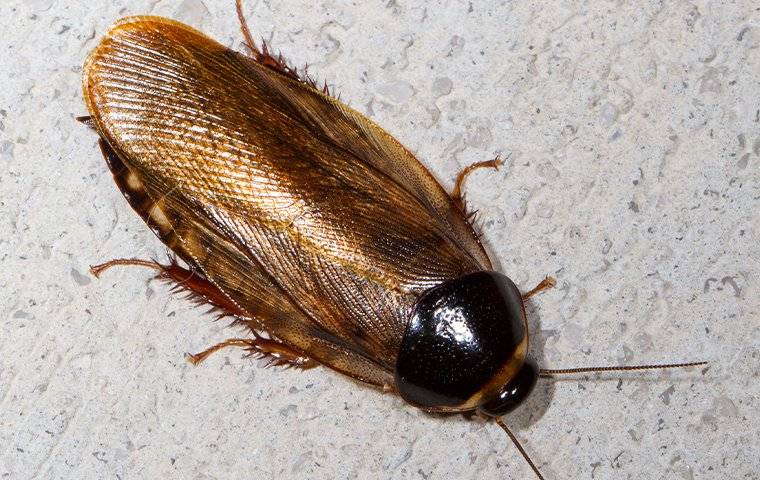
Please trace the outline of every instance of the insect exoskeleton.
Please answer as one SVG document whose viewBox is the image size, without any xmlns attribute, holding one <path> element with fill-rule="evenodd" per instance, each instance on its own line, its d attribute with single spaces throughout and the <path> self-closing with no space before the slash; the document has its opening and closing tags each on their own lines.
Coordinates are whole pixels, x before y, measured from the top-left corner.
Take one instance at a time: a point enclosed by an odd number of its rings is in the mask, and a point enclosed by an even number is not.
<svg viewBox="0 0 760 480">
<path fill-rule="evenodd" d="M 486 415 L 498 417 L 510 412 L 531 392 L 538 378 L 538 369 L 535 362 L 527 357 L 528 333 L 524 304 L 519 290 L 509 278 L 496 272 L 481 271 L 472 273 L 446 282 L 423 294 L 415 305 L 400 348 L 395 373 L 396 386 L 403 399 L 417 406 L 435 411 L 456 412 L 476 409 Z"/>
<path fill-rule="evenodd" d="M 500 166 L 499 157 L 463 168 L 450 195 L 412 153 L 372 121 L 334 98 L 307 75 L 254 43 L 237 4 L 249 56 L 235 52 L 186 25 L 159 17 L 128 17 L 117 22 L 88 57 L 83 70 L 83 89 L 89 116 L 80 119 L 99 133 L 102 153 L 118 187 L 132 207 L 173 254 L 169 263 L 123 258 L 92 267 L 95 275 L 114 265 L 137 265 L 156 269 L 158 277 L 189 293 L 197 302 L 211 305 L 246 332 L 188 358 L 196 364 L 224 346 L 242 347 L 276 365 L 307 369 L 319 364 L 386 391 L 393 391 L 413 405 L 434 412 L 477 412 L 496 421 L 504 429 L 540 478 L 540 474 L 500 417 L 514 409 L 530 393 L 539 376 L 585 371 L 674 367 L 694 364 L 542 370 L 529 357 L 525 299 L 555 283 L 549 276 L 525 294 L 505 275 L 495 272 L 463 205 L 461 188 L 467 175 L 477 168 Z"/>
</svg>

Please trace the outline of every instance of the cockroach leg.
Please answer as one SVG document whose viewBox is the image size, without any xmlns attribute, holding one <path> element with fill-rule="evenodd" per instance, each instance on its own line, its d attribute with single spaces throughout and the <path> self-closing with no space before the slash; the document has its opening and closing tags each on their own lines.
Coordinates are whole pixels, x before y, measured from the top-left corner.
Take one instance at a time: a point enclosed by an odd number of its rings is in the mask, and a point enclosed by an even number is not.
<svg viewBox="0 0 760 480">
<path fill-rule="evenodd" d="M 293 79 L 308 85 L 320 91 L 324 94 L 330 96 L 334 96 L 330 90 L 326 82 L 320 87 L 315 79 L 308 74 L 308 66 L 300 70 L 290 65 L 284 57 L 279 53 L 275 55 L 270 53 L 270 49 L 266 42 L 262 39 L 260 50 L 254 40 L 244 15 L 242 5 L 242 0 L 236 0 L 236 11 L 240 25 L 241 31 L 244 37 L 246 46 L 250 50 L 250 55 L 254 60 L 262 65 Z"/>
<path fill-rule="evenodd" d="M 246 348 L 251 356 L 268 360 L 265 366 L 283 366 L 304 369 L 316 367 L 318 363 L 300 352 L 275 339 L 263 337 L 256 331 L 261 329 L 257 322 L 245 311 L 232 301 L 197 269 L 188 269 L 177 264 L 176 259 L 171 256 L 169 265 L 163 265 L 153 261 L 137 259 L 116 259 L 97 265 L 91 266 L 91 272 L 98 278 L 106 270 L 115 266 L 140 266 L 157 270 L 156 278 L 174 284 L 174 290 L 185 290 L 197 304 L 209 304 L 219 312 L 218 318 L 229 316 L 236 318 L 236 323 L 246 325 L 255 337 L 251 339 L 233 338 L 215 345 L 197 354 L 187 354 L 188 360 L 194 364 L 200 363 L 213 353 L 225 347 L 234 346 Z"/>
<path fill-rule="evenodd" d="M 268 360 L 265 366 L 283 366 L 304 369 L 309 369 L 318 366 L 317 362 L 297 351 L 278 341 L 256 335 L 256 338 L 248 339 L 233 338 L 217 344 L 197 354 L 186 354 L 187 360 L 195 366 L 202 362 L 212 354 L 221 349 L 232 346 L 245 348 L 249 353 L 249 355 L 254 357 Z"/>
<path fill-rule="evenodd" d="M 276 340 L 269 338 L 265 338 L 257 335 L 254 341 L 254 347 L 249 350 L 251 355 L 255 357 L 268 359 L 266 366 L 282 366 L 298 368 L 305 370 L 316 367 L 319 363 L 300 352 Z"/>
<path fill-rule="evenodd" d="M 526 293 L 522 294 L 522 299 L 525 300 L 547 289 L 554 287 L 556 284 L 556 280 L 550 276 L 546 276 L 541 282 L 532 289 Z"/>
<path fill-rule="evenodd" d="M 90 266 L 90 271 L 92 275 L 99 279 L 101 274 L 105 271 L 115 266 L 140 266 L 154 269 L 160 271 L 163 267 L 156 262 L 152 261 L 137 259 L 114 259 L 104 263 Z"/>
<path fill-rule="evenodd" d="M 177 263 L 176 258 L 171 257 L 169 265 L 163 265 L 153 261 L 137 259 L 116 259 L 90 267 L 91 273 L 98 278 L 106 270 L 115 266 L 138 266 L 151 268 L 157 271 L 155 278 L 166 281 L 174 285 L 174 290 L 185 290 L 197 304 L 210 304 L 221 312 L 220 317 L 229 316 L 240 318 L 251 317 L 233 302 L 198 270 L 184 268 Z"/>
<path fill-rule="evenodd" d="M 258 49 L 253 39 L 242 9 L 242 0 L 236 0 L 236 12 L 240 23 L 240 27 L 244 37 L 246 45 L 255 59 L 262 53 Z"/>
<path fill-rule="evenodd" d="M 279 72 L 296 80 L 303 81 L 295 68 L 290 67 L 281 55 L 274 56 L 269 53 L 269 49 L 265 41 L 262 40 L 262 47 L 260 50 L 254 40 L 244 15 L 242 5 L 242 0 L 236 0 L 236 11 L 246 46 L 249 50 L 252 58 L 257 62 Z"/>
<path fill-rule="evenodd" d="M 215 352 L 224 348 L 233 346 L 245 348 L 251 348 L 253 345 L 253 340 L 247 339 L 233 338 L 216 344 L 198 353 L 194 354 L 186 353 L 185 355 L 187 360 L 194 365 L 198 365 Z"/>
<path fill-rule="evenodd" d="M 477 162 L 462 169 L 457 176 L 454 188 L 451 194 L 451 198 L 458 206 L 462 212 L 466 211 L 463 193 L 463 185 L 468 175 L 474 171 L 481 168 L 493 168 L 498 170 L 498 167 L 503 163 L 500 157 L 498 155 L 496 158 L 486 161 Z"/>
<path fill-rule="evenodd" d="M 94 130 L 95 130 L 95 126 L 94 121 L 91 116 L 87 115 L 85 116 L 80 116 L 76 117 L 76 120 Z"/>
</svg>

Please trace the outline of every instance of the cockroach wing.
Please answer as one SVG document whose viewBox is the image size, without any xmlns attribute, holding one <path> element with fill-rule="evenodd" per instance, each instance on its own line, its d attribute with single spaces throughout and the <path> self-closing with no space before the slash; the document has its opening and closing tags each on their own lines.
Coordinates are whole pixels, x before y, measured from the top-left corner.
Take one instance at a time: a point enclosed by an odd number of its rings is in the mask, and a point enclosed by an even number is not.
<svg viewBox="0 0 760 480">
<path fill-rule="evenodd" d="M 90 55 L 84 69 L 84 96 L 100 135 L 129 172 L 128 184 L 142 188 L 148 205 L 143 207 L 143 217 L 162 232 L 158 237 L 200 271 L 272 335 L 330 367 L 364 381 L 380 385 L 391 383 L 395 361 L 411 308 L 422 291 L 466 273 L 491 267 L 487 257 L 466 219 L 427 170 L 393 138 L 357 112 L 305 84 L 285 76 L 223 46 L 187 26 L 157 17 L 131 17 L 118 22 Z"/>
</svg>

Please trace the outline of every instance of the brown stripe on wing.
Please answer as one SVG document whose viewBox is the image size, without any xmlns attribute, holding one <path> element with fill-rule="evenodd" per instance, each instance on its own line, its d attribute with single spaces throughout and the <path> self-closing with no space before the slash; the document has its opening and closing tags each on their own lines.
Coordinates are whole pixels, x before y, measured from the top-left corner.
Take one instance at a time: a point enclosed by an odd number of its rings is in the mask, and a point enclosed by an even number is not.
<svg viewBox="0 0 760 480">
<path fill-rule="evenodd" d="M 137 169 L 129 168 L 106 142 L 101 140 L 100 145 L 109 168 L 118 187 L 132 207 L 166 245 L 189 265 L 196 269 L 237 307 L 236 312 L 246 312 L 246 318 L 237 314 L 238 323 L 246 326 L 255 334 L 263 332 L 335 370 L 361 381 L 381 387 L 392 384 L 392 374 L 364 356 L 340 339 L 322 330 L 316 325 L 301 318 L 303 313 L 290 303 L 278 288 L 267 281 L 256 264 L 239 252 L 231 242 L 221 237 L 192 212 L 199 206 L 185 203 L 171 191 L 160 194 L 151 183 L 151 179 L 143 177 Z"/>
</svg>

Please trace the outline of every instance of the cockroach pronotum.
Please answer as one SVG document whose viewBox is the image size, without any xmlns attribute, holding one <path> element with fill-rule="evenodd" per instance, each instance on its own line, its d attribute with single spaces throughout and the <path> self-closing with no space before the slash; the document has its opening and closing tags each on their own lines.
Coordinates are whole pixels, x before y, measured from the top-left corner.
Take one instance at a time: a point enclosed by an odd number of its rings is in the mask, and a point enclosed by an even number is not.
<svg viewBox="0 0 760 480">
<path fill-rule="evenodd" d="M 246 329 L 246 337 L 227 340 L 189 358 L 195 364 L 223 347 L 238 346 L 275 364 L 305 369 L 322 365 L 387 392 L 394 392 L 410 404 L 430 413 L 479 413 L 502 428 L 540 479 L 541 474 L 502 419 L 529 395 L 540 377 L 587 372 L 675 368 L 704 365 L 700 362 L 637 366 L 543 369 L 529 356 L 525 300 L 556 283 L 548 276 L 534 288 L 524 293 L 505 275 L 495 272 L 465 209 L 461 188 L 469 173 L 481 167 L 499 168 L 499 158 L 470 165 L 458 175 L 453 192 L 449 195 L 412 153 L 369 119 L 334 98 L 327 87 L 320 88 L 310 76 L 253 41 L 237 0 L 237 10 L 249 55 L 234 52 L 192 28 L 172 20 L 148 16 L 127 17 L 115 23 L 87 59 L 83 71 L 83 90 L 89 116 L 79 118 L 97 131 L 104 158 L 126 200 L 172 253 L 168 264 L 136 259 L 113 260 L 91 268 L 96 276 L 114 265 L 142 265 Z"/>
</svg>

